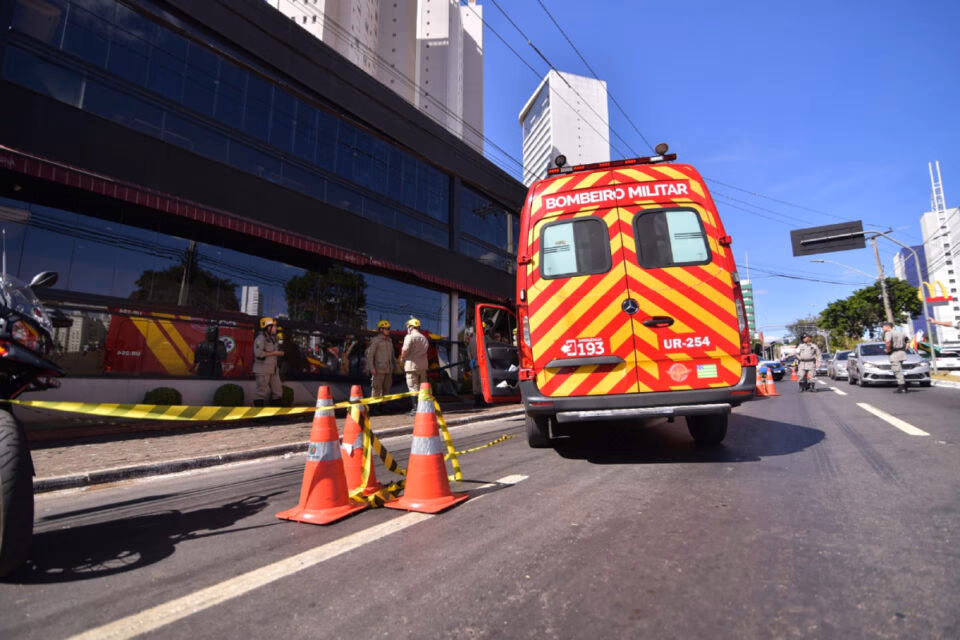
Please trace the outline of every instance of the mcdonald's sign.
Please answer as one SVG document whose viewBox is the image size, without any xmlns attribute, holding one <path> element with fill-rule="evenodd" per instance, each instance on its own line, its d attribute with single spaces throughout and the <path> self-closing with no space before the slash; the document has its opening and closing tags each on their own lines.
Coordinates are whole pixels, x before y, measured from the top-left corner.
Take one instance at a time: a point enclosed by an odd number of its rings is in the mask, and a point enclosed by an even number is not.
<svg viewBox="0 0 960 640">
<path fill-rule="evenodd" d="M 948 295 L 948 291 L 944 284 L 940 281 L 936 281 L 932 283 L 923 281 L 918 289 L 918 298 L 924 300 L 924 289 L 927 295 L 926 300 L 927 303 L 940 303 L 952 301 L 953 297 Z M 940 296 L 930 295 L 933 293 L 940 293 Z"/>
</svg>

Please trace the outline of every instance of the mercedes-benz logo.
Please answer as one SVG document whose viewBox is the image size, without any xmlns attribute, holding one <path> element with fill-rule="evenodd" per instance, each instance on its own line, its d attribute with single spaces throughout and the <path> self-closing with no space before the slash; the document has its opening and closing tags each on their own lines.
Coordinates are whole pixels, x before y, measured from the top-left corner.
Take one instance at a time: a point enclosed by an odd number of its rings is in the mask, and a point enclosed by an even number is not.
<svg viewBox="0 0 960 640">
<path fill-rule="evenodd" d="M 639 309 L 639 305 L 633 298 L 629 298 L 624 300 L 622 304 L 622 310 L 631 315 L 635 314 Z"/>
</svg>

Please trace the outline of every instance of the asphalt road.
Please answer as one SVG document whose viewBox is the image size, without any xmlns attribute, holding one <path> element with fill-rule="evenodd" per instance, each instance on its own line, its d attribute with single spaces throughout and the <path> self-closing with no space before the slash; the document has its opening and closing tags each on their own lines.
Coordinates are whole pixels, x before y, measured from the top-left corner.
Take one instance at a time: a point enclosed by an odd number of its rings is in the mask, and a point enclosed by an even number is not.
<svg viewBox="0 0 960 640">
<path fill-rule="evenodd" d="M 33 568 L 0 588 L 0 638 L 122 637 L 205 638 L 376 638 L 958 638 L 960 627 L 960 390 L 933 388 L 898 396 L 886 388 L 863 389 L 821 380 L 819 393 L 798 393 L 794 382 L 777 384 L 780 397 L 758 400 L 735 410 L 725 444 L 711 451 L 694 448 L 682 420 L 644 425 L 602 423 L 585 426 L 584 434 L 542 451 L 527 448 L 518 419 L 454 429 L 457 448 L 476 446 L 507 432 L 518 437 L 460 458 L 471 500 L 435 517 L 377 508 L 324 528 L 278 520 L 273 514 L 297 504 L 304 457 L 276 458 L 202 472 L 39 496 Z M 409 438 L 395 438 L 385 444 L 405 462 Z"/>
</svg>

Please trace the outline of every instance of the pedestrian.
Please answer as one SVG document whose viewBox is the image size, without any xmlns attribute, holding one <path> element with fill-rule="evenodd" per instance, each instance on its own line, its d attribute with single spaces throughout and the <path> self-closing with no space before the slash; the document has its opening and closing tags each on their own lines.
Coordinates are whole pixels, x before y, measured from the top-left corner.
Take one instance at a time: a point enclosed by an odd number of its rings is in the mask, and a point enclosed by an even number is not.
<svg viewBox="0 0 960 640">
<path fill-rule="evenodd" d="M 225 346 L 219 339 L 218 328 L 215 324 L 207 328 L 205 340 L 198 344 L 194 352 L 194 362 L 189 371 L 196 371 L 198 377 L 211 378 L 222 378 L 222 364 L 227 355 Z"/>
<path fill-rule="evenodd" d="M 882 325 L 885 350 L 888 355 L 891 368 L 895 375 L 897 383 L 897 388 L 893 393 L 907 393 L 907 388 L 904 377 L 902 364 L 906 358 L 906 350 L 907 340 L 905 335 L 889 321 L 885 321 Z"/>
<path fill-rule="evenodd" d="M 812 337 L 806 333 L 801 336 L 802 343 L 798 345 L 797 355 L 799 363 L 798 367 L 799 377 L 799 388 L 801 392 L 807 390 L 815 391 L 815 371 L 822 357 L 822 354 L 819 346 L 812 342 Z"/>
<path fill-rule="evenodd" d="M 954 328 L 955 329 L 960 330 L 960 318 L 959 318 L 953 322 L 936 320 L 935 318 L 929 316 L 929 320 L 931 324 Z"/>
<path fill-rule="evenodd" d="M 397 361 L 393 342 L 390 336 L 391 323 L 386 320 L 380 320 L 377 326 L 378 333 L 371 341 L 365 353 L 367 365 L 371 375 L 371 395 L 375 398 L 389 393 L 392 386 L 393 374 L 401 372 Z M 373 405 L 370 409 L 377 409 L 379 405 Z"/>
<path fill-rule="evenodd" d="M 421 325 L 419 320 L 411 317 L 407 322 L 407 332 L 403 344 L 400 357 L 406 377 L 407 388 L 411 392 L 418 392 L 421 384 L 427 380 L 429 341 L 419 330 Z M 415 415 L 418 403 L 418 396 L 412 396 L 412 408 L 407 415 Z"/>
<path fill-rule="evenodd" d="M 477 337 L 475 329 L 470 328 L 469 330 L 469 338 L 467 348 L 469 363 L 469 368 L 471 372 L 471 384 L 475 408 L 481 408 L 485 406 L 485 402 L 482 390 L 482 383 L 480 370 L 478 366 L 478 354 Z"/>
<path fill-rule="evenodd" d="M 273 318 L 265 317 L 260 320 L 260 331 L 254 341 L 254 361 L 253 370 L 256 381 L 256 388 L 254 406 L 260 407 L 267 406 L 279 406 L 282 398 L 282 388 L 278 366 L 277 357 L 283 355 L 277 336 L 277 326 Z"/>
</svg>

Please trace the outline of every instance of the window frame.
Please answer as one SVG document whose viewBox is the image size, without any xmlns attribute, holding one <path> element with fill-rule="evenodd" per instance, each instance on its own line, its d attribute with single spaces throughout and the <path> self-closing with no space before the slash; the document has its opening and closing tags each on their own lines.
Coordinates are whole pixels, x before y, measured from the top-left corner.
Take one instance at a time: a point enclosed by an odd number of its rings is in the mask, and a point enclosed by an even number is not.
<svg viewBox="0 0 960 640">
<path fill-rule="evenodd" d="M 610 245 L 610 227 L 601 217 L 591 215 L 591 216 L 564 218 L 547 222 L 540 227 L 538 238 L 538 249 L 539 259 L 538 270 L 542 279 L 548 280 L 596 275 L 609 272 L 612 268 L 612 253 Z M 595 223 L 602 226 L 606 238 L 605 265 L 604 269 L 557 274 L 546 274 L 544 270 L 545 264 L 543 249 L 543 239 L 548 229 L 561 224 L 575 224 L 583 222 Z M 577 237 L 574 233 L 575 242 Z"/>
</svg>

